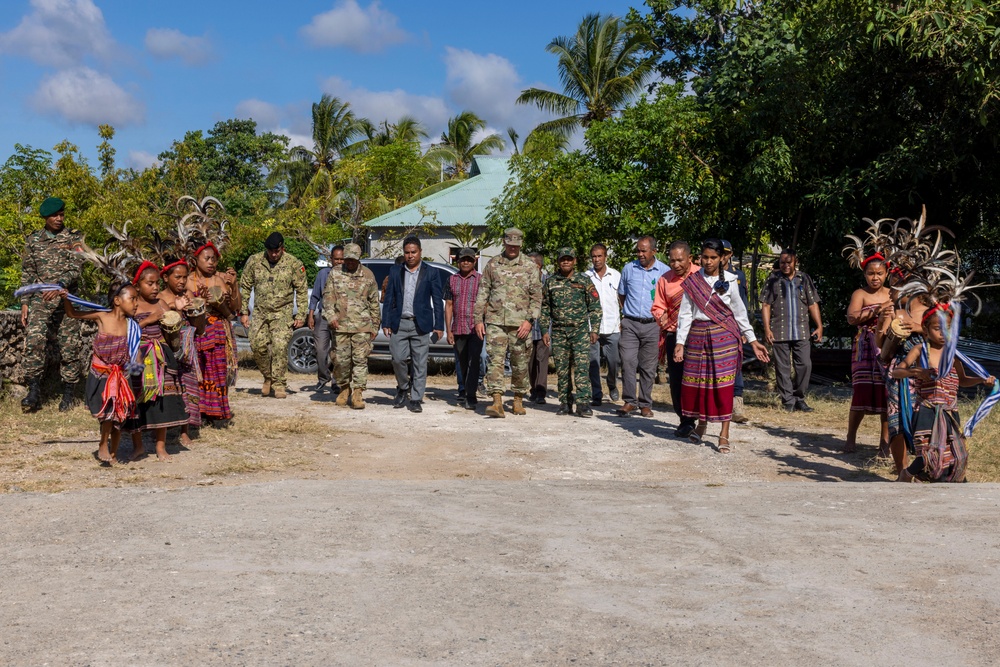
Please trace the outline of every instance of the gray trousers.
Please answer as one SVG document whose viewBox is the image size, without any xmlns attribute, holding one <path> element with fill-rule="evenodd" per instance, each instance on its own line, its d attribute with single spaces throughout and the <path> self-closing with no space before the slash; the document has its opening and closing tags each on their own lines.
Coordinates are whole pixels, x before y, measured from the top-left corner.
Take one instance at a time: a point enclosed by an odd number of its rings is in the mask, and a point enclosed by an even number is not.
<svg viewBox="0 0 1000 667">
<path fill-rule="evenodd" d="M 331 354 L 332 338 L 328 321 L 321 315 L 314 317 L 315 321 L 314 334 L 315 350 L 318 368 L 317 375 L 320 382 L 331 382 L 332 378 L 331 367 Z"/>
<path fill-rule="evenodd" d="M 430 334 L 421 334 L 417 331 L 414 321 L 410 319 L 401 319 L 398 330 L 390 336 L 390 350 L 394 372 L 396 377 L 398 387 L 410 387 L 410 401 L 422 401 L 425 393 L 430 341 Z M 410 364 L 412 364 L 412 382 L 410 376 Z"/>
<path fill-rule="evenodd" d="M 796 341 L 774 341 L 772 354 L 775 366 L 777 390 L 784 406 L 793 406 L 804 399 L 809 386 L 812 366 L 810 352 L 812 343 L 808 340 Z M 793 366 L 795 375 L 793 384 L 792 374 Z"/>
<path fill-rule="evenodd" d="M 619 349 L 620 333 L 613 333 L 609 334 L 599 334 L 598 341 L 590 346 L 590 358 L 589 375 L 592 388 L 592 398 L 602 400 L 603 396 L 600 373 L 601 362 L 602 358 L 606 361 L 608 370 L 606 378 L 609 392 L 615 391 L 617 384 L 617 378 L 619 373 L 620 361 Z"/>
<path fill-rule="evenodd" d="M 660 333 L 658 322 L 642 323 L 623 318 L 621 328 L 619 347 L 623 375 L 622 382 L 622 397 L 623 401 L 641 408 L 652 408 L 652 392 L 658 361 L 658 348 Z M 637 372 L 639 377 L 637 394 Z"/>
</svg>

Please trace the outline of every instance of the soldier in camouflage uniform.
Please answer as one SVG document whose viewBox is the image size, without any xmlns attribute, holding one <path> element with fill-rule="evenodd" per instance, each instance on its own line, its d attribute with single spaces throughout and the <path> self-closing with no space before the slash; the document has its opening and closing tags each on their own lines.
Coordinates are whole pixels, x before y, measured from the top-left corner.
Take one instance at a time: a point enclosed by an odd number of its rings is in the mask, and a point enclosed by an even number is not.
<svg viewBox="0 0 1000 667">
<path fill-rule="evenodd" d="M 529 389 L 528 364 L 531 345 L 531 331 L 534 321 L 540 316 L 541 298 L 541 283 L 538 269 L 531 259 L 521 254 L 523 234 L 518 228 L 505 229 L 503 254 L 491 259 L 483 272 L 474 312 L 477 335 L 485 340 L 487 352 L 491 360 L 486 377 L 486 389 L 493 399 L 493 404 L 486 408 L 486 415 L 492 417 L 505 417 L 502 400 L 504 389 L 504 358 L 509 349 L 512 374 L 511 387 L 514 393 L 512 411 L 516 416 L 525 414 L 522 399 Z"/>
<path fill-rule="evenodd" d="M 24 412 L 30 412 L 41 408 L 40 381 L 45 368 L 47 339 L 53 330 L 58 330 L 57 339 L 61 358 L 60 373 L 63 384 L 63 396 L 59 406 L 60 411 L 67 411 L 72 407 L 77 383 L 81 380 L 86 369 L 80 320 L 66 317 L 58 293 L 54 291 L 26 296 L 21 299 L 21 322 L 25 330 L 25 355 L 22 363 L 29 391 L 21 404 Z M 41 217 L 45 219 L 45 226 L 27 237 L 22 259 L 21 285 L 44 283 L 60 284 L 72 293 L 76 290 L 80 281 L 83 262 L 81 255 L 74 250 L 74 245 L 82 243 L 83 237 L 79 232 L 64 228 L 64 201 L 51 196 L 43 202 L 39 210 Z"/>
<path fill-rule="evenodd" d="M 305 267 L 299 259 L 284 251 L 284 239 L 280 233 L 274 232 L 265 240 L 265 251 L 251 256 L 245 264 L 240 281 L 242 304 L 249 304 L 250 290 L 254 290 L 254 311 L 248 334 L 254 359 L 264 378 L 262 396 L 268 396 L 273 385 L 275 398 L 286 398 L 286 380 L 288 348 L 293 331 L 302 326 L 309 296 Z M 298 313 L 293 317 L 293 293 L 297 293 Z M 249 317 L 242 314 L 239 318 L 246 328 Z"/>
<path fill-rule="evenodd" d="M 551 347 L 556 366 L 560 407 L 557 414 L 566 415 L 572 413 L 571 396 L 571 373 L 577 407 L 577 414 L 582 417 L 592 417 L 590 405 L 592 391 L 589 376 L 590 346 L 597 341 L 600 323 L 603 314 L 598 293 L 588 276 L 576 274 L 576 254 L 574 249 L 565 247 L 558 251 L 558 272 L 548 278 L 543 287 L 541 313 L 539 324 L 543 333 L 543 341 Z M 547 330 L 551 323 L 551 335 Z"/>
<path fill-rule="evenodd" d="M 366 388 L 368 375 L 368 357 L 372 348 L 372 343 L 381 326 L 380 289 L 371 271 L 360 264 L 361 248 L 356 244 L 347 244 L 344 248 L 344 261 L 342 266 L 335 267 L 330 271 L 323 292 L 323 311 L 335 340 L 334 378 L 341 388 L 336 400 L 338 406 L 350 405 L 353 409 L 364 409 L 363 392 Z"/>
</svg>

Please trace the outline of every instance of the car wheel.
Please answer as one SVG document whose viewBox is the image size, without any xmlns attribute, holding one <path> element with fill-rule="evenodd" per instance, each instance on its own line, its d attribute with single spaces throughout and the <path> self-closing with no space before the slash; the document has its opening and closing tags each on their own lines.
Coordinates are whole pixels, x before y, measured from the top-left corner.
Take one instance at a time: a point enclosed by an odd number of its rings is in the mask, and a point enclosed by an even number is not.
<svg viewBox="0 0 1000 667">
<path fill-rule="evenodd" d="M 315 350 L 315 340 L 313 331 L 308 328 L 300 328 L 294 332 L 289 345 L 288 354 L 288 370 L 294 373 L 305 374 L 315 374 L 318 368 Z"/>
</svg>

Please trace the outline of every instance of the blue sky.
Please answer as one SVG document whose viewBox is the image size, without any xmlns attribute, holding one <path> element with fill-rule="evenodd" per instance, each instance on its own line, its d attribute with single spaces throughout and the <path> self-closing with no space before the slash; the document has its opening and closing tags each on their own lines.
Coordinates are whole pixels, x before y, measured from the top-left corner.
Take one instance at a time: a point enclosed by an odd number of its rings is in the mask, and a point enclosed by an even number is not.
<svg viewBox="0 0 1000 667">
<path fill-rule="evenodd" d="M 99 123 L 115 126 L 119 165 L 143 168 L 188 130 L 208 130 L 220 119 L 253 117 L 261 130 L 283 132 L 296 144 L 309 141 L 309 108 L 324 92 L 336 95 L 376 122 L 409 113 L 421 119 L 436 138 L 448 117 L 465 108 L 474 110 L 501 134 L 511 124 L 523 136 L 544 117 L 536 109 L 514 106 L 515 95 L 530 85 L 559 89 L 555 59 L 543 49 L 554 36 L 572 34 L 586 12 L 624 14 L 639 1 L 599 0 L 510 0 L 505 3 L 443 1 L 293 0 L 289 2 L 194 0 L 4 0 L 0 31 L 0 160 L 5 160 L 17 142 L 49 150 L 63 138 L 74 142 L 93 162 Z"/>
</svg>

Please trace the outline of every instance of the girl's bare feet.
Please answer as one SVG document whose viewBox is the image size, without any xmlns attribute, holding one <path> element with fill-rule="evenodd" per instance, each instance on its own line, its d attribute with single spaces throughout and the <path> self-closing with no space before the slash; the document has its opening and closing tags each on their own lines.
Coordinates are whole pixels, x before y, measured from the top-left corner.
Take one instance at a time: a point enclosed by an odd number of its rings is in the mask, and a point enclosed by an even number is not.
<svg viewBox="0 0 1000 667">
<path fill-rule="evenodd" d="M 157 459 L 161 462 L 169 462 L 172 460 L 170 455 L 166 452 L 165 445 L 161 447 L 160 443 L 157 443 L 156 452 Z"/>
<path fill-rule="evenodd" d="M 903 482 L 908 483 L 914 481 L 914 477 L 910 474 L 906 468 L 903 468 L 899 473 L 896 482 Z"/>
<path fill-rule="evenodd" d="M 193 445 L 193 441 L 190 437 L 186 431 L 182 431 L 180 435 L 180 442 L 183 447 L 189 448 Z"/>
<path fill-rule="evenodd" d="M 844 446 L 843 453 L 852 453 L 856 452 L 857 448 L 855 441 L 847 441 Z"/>
<path fill-rule="evenodd" d="M 106 444 L 101 444 L 98 451 L 94 455 L 96 460 L 104 467 L 110 467 L 114 461 L 108 449 Z"/>
</svg>

